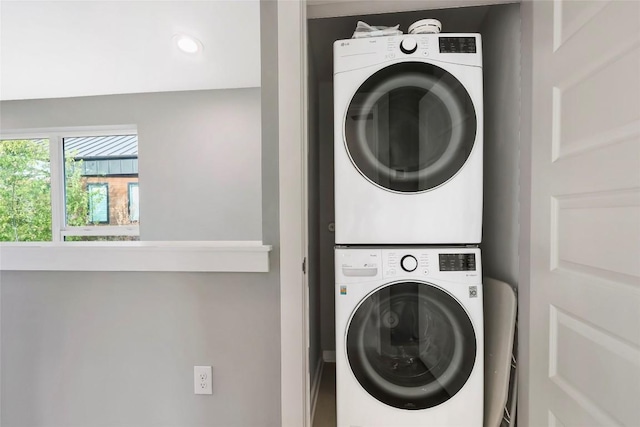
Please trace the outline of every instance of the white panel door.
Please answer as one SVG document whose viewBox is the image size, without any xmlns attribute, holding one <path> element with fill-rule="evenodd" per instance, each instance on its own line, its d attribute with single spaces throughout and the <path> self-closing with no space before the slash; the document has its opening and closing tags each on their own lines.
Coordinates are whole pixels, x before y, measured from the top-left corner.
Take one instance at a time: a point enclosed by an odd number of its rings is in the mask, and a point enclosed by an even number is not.
<svg viewBox="0 0 640 427">
<path fill-rule="evenodd" d="M 557 0 L 533 2 L 533 69 L 531 238 L 529 414 L 528 426 L 640 426 L 640 1 L 577 1 Z"/>
</svg>

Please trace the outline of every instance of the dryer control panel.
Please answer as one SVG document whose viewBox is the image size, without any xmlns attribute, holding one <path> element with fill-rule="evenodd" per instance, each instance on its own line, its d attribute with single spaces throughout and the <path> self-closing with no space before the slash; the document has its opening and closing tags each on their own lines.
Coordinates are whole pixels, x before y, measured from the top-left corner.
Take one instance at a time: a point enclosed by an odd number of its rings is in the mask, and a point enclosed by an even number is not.
<svg viewBox="0 0 640 427">
<path fill-rule="evenodd" d="M 440 36 L 439 39 L 439 53 L 476 53 L 476 37 L 448 37 Z"/>
<path fill-rule="evenodd" d="M 436 64 L 445 63 L 478 67 L 482 67 L 482 48 L 481 35 L 477 33 L 442 33 L 438 34 L 408 34 L 389 36 L 338 40 L 334 42 L 334 75 L 341 72 L 378 65 L 410 60 L 420 62 L 437 61 Z"/>
</svg>

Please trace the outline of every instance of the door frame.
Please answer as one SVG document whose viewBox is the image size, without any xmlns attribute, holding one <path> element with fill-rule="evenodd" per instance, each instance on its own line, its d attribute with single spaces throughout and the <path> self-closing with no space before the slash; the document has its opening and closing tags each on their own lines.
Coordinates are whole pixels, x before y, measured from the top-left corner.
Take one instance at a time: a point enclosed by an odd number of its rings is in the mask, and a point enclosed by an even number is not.
<svg viewBox="0 0 640 427">
<path fill-rule="evenodd" d="M 349 2 L 340 4 L 339 0 L 278 0 L 278 53 L 279 171 L 281 257 L 280 261 L 281 371 L 281 426 L 311 427 L 309 398 L 310 394 L 308 340 L 309 330 L 307 278 L 302 274 L 301 263 L 308 253 L 307 226 L 308 195 L 307 190 L 307 92 L 306 68 L 307 48 L 307 3 L 314 7 L 309 16 L 313 18 L 417 10 L 416 1 L 381 2 L 373 12 L 370 2 Z M 521 133 L 520 178 L 520 253 L 518 295 L 518 384 L 528 385 L 529 317 L 530 260 L 531 192 L 531 73 L 533 9 L 532 0 L 461 0 L 457 7 L 514 3 L 521 3 L 522 30 L 521 37 L 522 54 Z M 518 389 L 518 424 L 523 427 L 529 427 L 529 394 L 526 386 Z M 423 0 L 424 10 L 450 7 L 449 0 Z"/>
<path fill-rule="evenodd" d="M 280 275 L 280 323 L 281 345 L 280 365 L 281 373 L 281 426 L 286 427 L 311 427 L 309 355 L 308 285 L 307 276 L 303 271 L 303 263 L 308 254 L 307 195 L 307 97 L 306 60 L 307 56 L 306 1 L 277 0 L 278 88 L 279 178 Z"/>
</svg>

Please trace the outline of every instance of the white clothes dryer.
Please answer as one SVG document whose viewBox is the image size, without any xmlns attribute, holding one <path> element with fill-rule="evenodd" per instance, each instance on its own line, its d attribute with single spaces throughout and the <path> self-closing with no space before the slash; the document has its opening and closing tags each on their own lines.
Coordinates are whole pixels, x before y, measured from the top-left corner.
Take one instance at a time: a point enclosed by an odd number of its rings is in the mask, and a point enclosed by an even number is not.
<svg viewBox="0 0 640 427">
<path fill-rule="evenodd" d="M 476 248 L 361 247 L 353 248 L 337 247 L 335 251 L 336 263 L 336 382 L 337 426 L 398 427 L 436 426 L 443 427 L 483 427 L 483 382 L 484 378 L 483 307 L 480 250 Z"/>
<path fill-rule="evenodd" d="M 441 33 L 341 40 L 334 42 L 334 143 L 336 244 L 476 244 L 481 242 L 482 221 L 483 145 L 483 86 L 481 38 L 479 34 L 445 34 Z"/>
</svg>

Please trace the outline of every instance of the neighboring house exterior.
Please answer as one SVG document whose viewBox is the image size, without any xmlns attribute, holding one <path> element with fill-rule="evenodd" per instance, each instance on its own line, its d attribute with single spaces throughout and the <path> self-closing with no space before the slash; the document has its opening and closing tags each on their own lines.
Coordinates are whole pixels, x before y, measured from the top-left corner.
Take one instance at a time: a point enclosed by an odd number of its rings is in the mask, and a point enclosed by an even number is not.
<svg viewBox="0 0 640 427">
<path fill-rule="evenodd" d="M 71 137 L 64 138 L 64 146 L 65 154 L 72 156 L 75 161 L 80 163 L 83 185 L 89 193 L 89 216 L 92 223 L 115 225 L 126 225 L 139 222 L 138 162 L 138 135 L 116 135 L 112 136 Z"/>
</svg>

